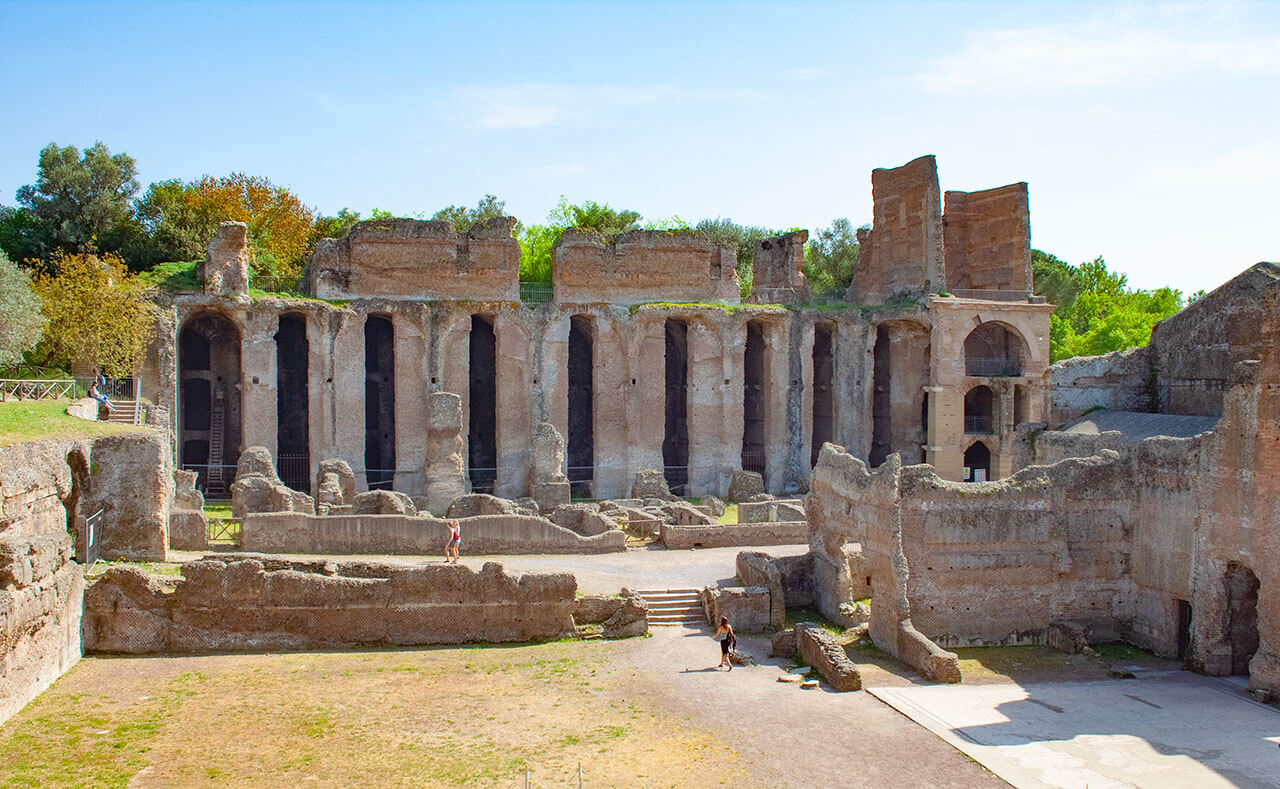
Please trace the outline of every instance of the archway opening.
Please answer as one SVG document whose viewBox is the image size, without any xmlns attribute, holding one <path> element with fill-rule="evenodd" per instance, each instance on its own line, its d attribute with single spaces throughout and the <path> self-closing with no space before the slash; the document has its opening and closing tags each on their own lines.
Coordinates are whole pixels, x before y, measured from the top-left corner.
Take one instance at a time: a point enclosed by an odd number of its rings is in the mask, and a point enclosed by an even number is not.
<svg viewBox="0 0 1280 789">
<path fill-rule="evenodd" d="M 568 473 L 572 495 L 589 498 L 594 477 L 593 354 L 593 328 L 591 318 L 583 315 L 571 316 L 568 349 L 568 434 L 566 442 Z"/>
<path fill-rule="evenodd" d="M 963 480 L 967 482 L 982 482 L 990 480 L 991 454 L 989 449 L 983 442 L 979 441 L 970 446 L 963 455 L 964 465 Z"/>
<path fill-rule="evenodd" d="M 309 493 L 311 489 L 309 447 L 309 347 L 305 314 L 285 313 L 280 316 L 278 330 L 274 337 L 277 348 L 277 470 L 282 481 L 291 488 Z"/>
<path fill-rule="evenodd" d="M 744 419 L 740 463 L 743 470 L 756 472 L 765 478 L 765 401 L 764 397 L 765 359 L 764 326 L 758 321 L 748 321 L 747 326 L 744 360 L 743 391 L 743 409 Z"/>
<path fill-rule="evenodd" d="M 872 440 L 868 461 L 871 466 L 879 466 L 891 453 L 898 452 L 904 464 L 921 463 L 924 459 L 923 447 L 927 437 L 927 423 L 923 423 L 925 388 L 929 383 L 930 343 L 928 330 L 922 325 L 909 321 L 890 321 L 878 325 L 873 355 Z"/>
<path fill-rule="evenodd" d="M 178 362 L 181 398 L 180 409 L 180 462 L 183 469 L 197 472 L 197 486 L 210 498 L 227 498 L 241 449 L 242 404 L 241 399 L 241 339 L 239 330 L 230 320 L 219 314 L 205 314 L 189 320 L 180 332 Z"/>
<path fill-rule="evenodd" d="M 989 434 L 993 432 L 993 419 L 995 396 L 992 390 L 984 384 L 973 388 L 965 395 L 964 402 L 965 434 Z"/>
<path fill-rule="evenodd" d="M 994 322 L 987 322 L 978 326 L 966 338 L 964 345 L 966 375 L 980 377 L 1022 376 L 1024 341 L 1020 335 L 1001 324 Z"/>
<path fill-rule="evenodd" d="M 663 452 L 664 475 L 671 492 L 679 497 L 685 495 L 688 481 L 688 460 L 689 456 L 687 416 L 687 322 L 679 319 L 668 319 L 665 323 L 665 407 Z"/>
<path fill-rule="evenodd" d="M 813 377 L 813 403 L 811 433 L 811 467 L 816 465 L 823 444 L 833 440 L 834 409 L 833 404 L 833 383 L 834 361 L 833 332 L 831 324 L 819 323 L 814 326 L 814 341 L 812 351 Z"/>
<path fill-rule="evenodd" d="M 368 315 L 365 325 L 365 466 L 368 489 L 393 489 L 396 464 L 395 425 L 395 386 L 394 331 L 391 316 Z"/>
<path fill-rule="evenodd" d="M 493 493 L 497 472 L 496 427 L 496 336 L 492 320 L 481 315 L 472 315 L 469 341 L 469 413 L 468 436 L 468 471 L 472 492 Z"/>
<path fill-rule="evenodd" d="M 1257 619 L 1257 607 L 1260 583 L 1255 573 L 1244 564 L 1235 561 L 1228 563 L 1224 579 L 1227 600 L 1228 622 L 1226 634 L 1231 653 L 1231 673 L 1235 675 L 1248 675 L 1249 663 L 1260 643 Z"/>
</svg>

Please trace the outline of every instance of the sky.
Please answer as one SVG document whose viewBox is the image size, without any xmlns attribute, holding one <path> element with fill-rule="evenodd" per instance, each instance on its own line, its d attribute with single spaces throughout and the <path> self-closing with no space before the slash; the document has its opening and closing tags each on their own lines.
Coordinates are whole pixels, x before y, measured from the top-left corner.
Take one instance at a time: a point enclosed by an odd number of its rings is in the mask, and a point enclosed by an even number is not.
<svg viewBox="0 0 1280 789">
<path fill-rule="evenodd" d="M 1280 261 L 1280 2 L 993 2 L 701 3 L 553 2 L 504 3 L 65 3 L 0 2 L 0 204 L 16 205 L 15 190 L 35 181 L 39 150 L 51 142 L 83 148 L 98 140 L 135 158 L 143 190 L 152 181 L 246 172 L 285 186 L 322 213 L 380 210 L 423 216 L 494 193 L 525 223 L 543 222 L 561 195 L 639 211 L 647 219 L 724 217 L 743 224 L 819 229 L 844 216 L 858 226 L 871 221 L 870 170 L 936 154 L 942 190 L 977 190 L 1025 180 L 1030 186 L 1032 245 L 1075 264 L 1101 256 L 1139 288 L 1211 289 L 1259 260 Z"/>
</svg>

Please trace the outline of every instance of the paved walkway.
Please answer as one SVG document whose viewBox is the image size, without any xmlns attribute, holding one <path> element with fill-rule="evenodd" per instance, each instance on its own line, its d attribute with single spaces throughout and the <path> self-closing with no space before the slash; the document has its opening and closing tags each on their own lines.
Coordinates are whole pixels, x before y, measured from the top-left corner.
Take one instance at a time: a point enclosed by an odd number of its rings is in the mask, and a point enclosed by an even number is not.
<svg viewBox="0 0 1280 789">
<path fill-rule="evenodd" d="M 1243 690 L 1230 682 L 1182 671 L 1141 673 L 1137 679 L 1069 683 L 965 685 L 874 688 L 868 691 L 930 730 L 1013 785 L 1020 787 L 1150 787 L 1157 789 L 1220 787 L 1280 787 L 1280 710 L 1253 702 Z"/>
</svg>

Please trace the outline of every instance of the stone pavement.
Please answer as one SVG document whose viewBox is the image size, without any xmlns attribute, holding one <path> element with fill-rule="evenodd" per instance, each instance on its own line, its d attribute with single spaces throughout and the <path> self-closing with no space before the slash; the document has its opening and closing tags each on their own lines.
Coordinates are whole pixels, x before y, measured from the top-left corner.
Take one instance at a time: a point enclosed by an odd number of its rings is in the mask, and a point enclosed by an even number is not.
<svg viewBox="0 0 1280 789">
<path fill-rule="evenodd" d="M 1217 787 L 1280 787 L 1280 710 L 1253 702 L 1241 688 L 1229 682 L 1181 671 L 1135 672 L 1137 679 L 1070 683 L 963 685 L 870 688 L 870 692 L 1017 787 L 1155 787 L 1162 789 Z"/>
</svg>

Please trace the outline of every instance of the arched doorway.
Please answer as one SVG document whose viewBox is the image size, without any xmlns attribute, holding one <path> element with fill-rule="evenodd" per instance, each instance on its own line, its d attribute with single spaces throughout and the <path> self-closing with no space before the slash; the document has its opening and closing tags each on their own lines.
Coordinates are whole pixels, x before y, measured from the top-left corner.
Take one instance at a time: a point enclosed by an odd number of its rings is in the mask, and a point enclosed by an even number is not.
<svg viewBox="0 0 1280 789">
<path fill-rule="evenodd" d="M 965 395 L 964 402 L 965 434 L 993 434 L 993 417 L 995 410 L 996 397 L 991 389 L 983 384 L 973 388 Z"/>
<path fill-rule="evenodd" d="M 963 481 L 970 482 L 983 482 L 990 479 L 991 453 L 988 447 L 983 442 L 977 441 L 964 452 L 964 468 Z"/>
<path fill-rule="evenodd" d="M 964 345 L 966 375 L 977 377 L 1021 376 L 1026 344 L 1020 334 L 1003 324 L 996 322 L 987 322 L 980 325 L 967 336 Z"/>
<path fill-rule="evenodd" d="M 227 497 L 241 449 L 242 404 L 241 399 L 241 335 L 237 326 L 223 315 L 209 313 L 194 317 L 186 322 L 179 335 L 178 363 L 180 386 L 179 426 L 180 460 L 183 469 L 197 471 L 197 485 L 210 499 Z"/>
</svg>

